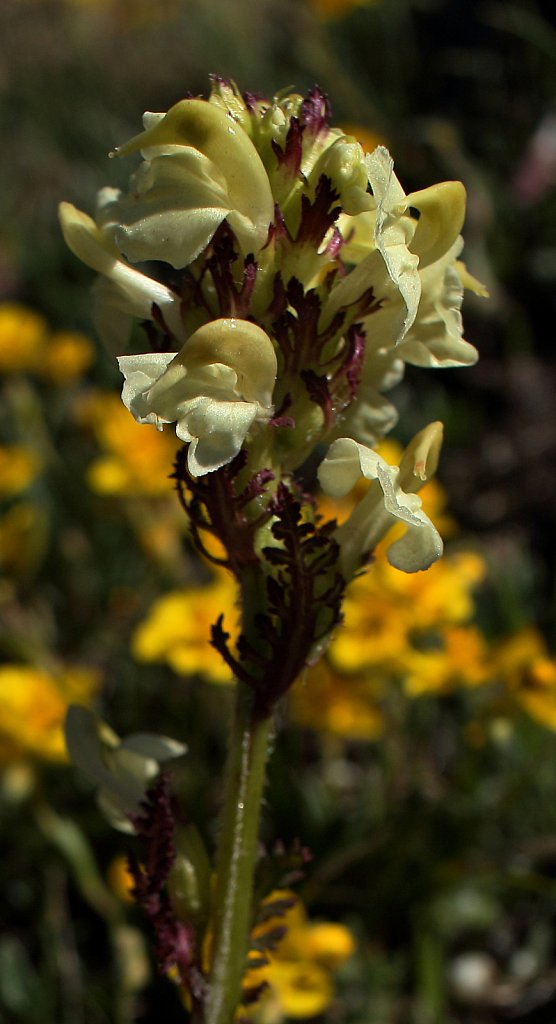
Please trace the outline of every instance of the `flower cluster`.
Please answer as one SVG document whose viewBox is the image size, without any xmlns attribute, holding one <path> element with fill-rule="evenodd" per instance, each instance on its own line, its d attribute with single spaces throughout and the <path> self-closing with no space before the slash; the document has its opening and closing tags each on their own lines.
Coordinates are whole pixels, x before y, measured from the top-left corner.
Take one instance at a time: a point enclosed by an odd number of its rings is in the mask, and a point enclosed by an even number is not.
<svg viewBox="0 0 556 1024">
<path fill-rule="evenodd" d="M 181 477 L 195 491 L 197 479 L 233 469 L 235 499 L 241 492 L 253 532 L 251 558 L 263 551 L 259 529 L 271 532 L 279 481 L 288 482 L 321 444 L 331 445 L 318 473 L 322 488 L 335 496 L 350 488 L 359 476 L 372 482 L 348 529 L 337 533 L 342 574 L 349 580 L 393 522 L 406 523 L 406 534 L 391 550 L 392 563 L 410 572 L 426 567 L 441 554 L 440 536 L 422 511 L 417 491 L 435 470 L 442 432 L 433 424 L 412 442 L 398 469 L 377 458 L 371 447 L 394 425 L 398 413 L 384 395 L 402 377 L 406 363 L 432 368 L 470 365 L 477 351 L 463 339 L 460 310 L 464 286 L 482 291 L 459 260 L 466 193 L 459 182 L 448 182 L 406 195 L 394 172 L 392 159 L 382 145 L 366 155 L 356 139 L 331 126 L 328 100 L 316 87 L 305 97 L 288 93 L 270 101 L 238 91 L 234 84 L 214 77 L 210 99 L 183 99 L 165 114 L 146 113 L 143 132 L 116 150 L 113 156 L 143 155 L 127 193 L 109 188 L 100 191 L 95 220 L 64 203 L 61 207 L 62 228 L 70 249 L 101 275 L 94 291 L 97 328 L 111 349 L 124 350 L 134 320 L 144 324 L 152 351 L 118 357 L 124 379 L 123 402 L 138 422 L 161 429 L 171 422 L 188 450 Z M 244 491 L 262 469 L 266 475 L 263 485 Z M 222 533 L 210 516 L 202 521 L 208 532 Z"/>
</svg>

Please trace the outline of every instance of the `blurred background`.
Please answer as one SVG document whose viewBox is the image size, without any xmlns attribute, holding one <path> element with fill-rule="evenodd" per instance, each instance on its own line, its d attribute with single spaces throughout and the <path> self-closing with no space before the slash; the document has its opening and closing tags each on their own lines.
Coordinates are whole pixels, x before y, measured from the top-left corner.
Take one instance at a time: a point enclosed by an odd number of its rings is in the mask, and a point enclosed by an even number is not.
<svg viewBox="0 0 556 1024">
<path fill-rule="evenodd" d="M 317 82 L 330 96 L 335 122 L 367 146 L 388 145 L 406 193 L 451 177 L 463 180 L 468 192 L 464 260 L 491 296 L 465 299 L 466 338 L 480 349 L 480 362 L 471 369 L 429 373 L 411 367 L 392 397 L 402 412 L 394 441 L 402 444 L 432 418 L 445 421 L 446 444 L 438 480 L 426 499 L 446 538 L 448 555 L 440 569 L 408 583 L 377 559 L 376 581 L 361 584 L 347 608 L 345 637 L 284 710 L 270 771 L 261 876 L 278 885 L 299 841 L 313 856 L 297 889 L 312 920 L 343 924 L 353 937 L 353 953 L 345 959 L 285 951 L 318 993 L 312 1002 L 270 980 L 273 996 L 252 1013 L 264 1024 L 307 1017 L 343 1024 L 553 1024 L 556 1012 L 556 523 L 556 358 L 556 28 L 551 0 L 47 0 L 1 0 L 0 19 L 1 214 L 0 285 L 0 854 L 3 872 L 0 948 L 0 1020 L 25 1024 L 172 1024 L 187 1017 L 175 985 L 158 977 L 148 950 L 148 928 L 127 899 L 124 859 L 129 843 L 103 823 L 89 785 L 66 764 L 60 726 L 69 700 L 92 705 L 122 734 L 146 727 L 188 740 L 189 752 L 175 770 L 176 787 L 209 844 L 213 841 L 230 689 L 203 639 L 222 609 L 233 617 L 234 591 L 194 558 L 168 474 L 176 446 L 167 434 L 146 438 L 121 406 L 115 365 L 95 340 L 90 313 L 91 274 L 63 246 L 55 212 L 62 198 L 91 213 L 99 187 L 127 183 L 130 161 L 108 161 L 108 152 L 138 131 L 143 110 L 163 111 L 185 95 L 208 94 L 210 72 L 235 79 L 241 89 L 271 95 L 287 86 L 304 93 Z"/>
</svg>

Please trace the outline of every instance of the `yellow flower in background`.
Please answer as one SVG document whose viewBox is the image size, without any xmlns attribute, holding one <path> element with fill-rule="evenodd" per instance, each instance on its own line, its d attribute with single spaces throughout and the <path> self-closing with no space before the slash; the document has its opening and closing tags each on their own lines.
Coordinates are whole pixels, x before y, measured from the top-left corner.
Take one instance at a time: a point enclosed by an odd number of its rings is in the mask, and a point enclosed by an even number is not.
<svg viewBox="0 0 556 1024">
<path fill-rule="evenodd" d="M 257 1024 L 274 1024 L 286 1018 L 303 1019 L 314 1017 L 324 1012 L 334 997 L 332 974 L 355 952 L 355 941 L 350 931 L 342 925 L 334 923 L 314 923 L 310 921 L 300 900 L 290 890 L 272 892 L 262 905 L 271 910 L 273 904 L 291 900 L 291 906 L 284 913 L 268 917 L 263 924 L 256 926 L 252 933 L 252 939 L 257 946 L 249 958 L 259 960 L 261 955 L 258 951 L 266 936 L 276 929 L 284 929 L 284 935 L 271 951 L 264 950 L 263 956 L 267 961 L 264 965 L 249 968 L 243 982 L 244 994 L 262 984 L 267 983 L 254 1009 L 249 1005 L 249 1016 L 254 1012 Z"/>
<path fill-rule="evenodd" d="M 22 305 L 15 303 L 2 303 L 0 307 L 0 372 L 8 373 L 33 371 L 37 369 L 42 359 L 47 332 L 47 323 L 43 317 Z"/>
<path fill-rule="evenodd" d="M 506 686 L 509 693 L 528 714 L 545 727 L 556 730 L 556 658 L 550 656 L 544 639 L 539 631 L 532 627 L 519 632 L 498 646 L 495 655 L 498 674 Z"/>
<path fill-rule="evenodd" d="M 30 449 L 21 445 L 0 446 L 0 498 L 11 498 L 26 490 L 35 478 L 39 469 L 39 461 L 37 455 Z"/>
<path fill-rule="evenodd" d="M 429 693 L 442 693 L 451 692 L 456 686 L 477 686 L 491 681 L 493 677 L 492 663 L 488 644 L 480 630 L 473 626 L 448 628 L 441 633 L 441 647 L 430 650 L 419 650 L 413 649 L 406 652 L 403 658 L 403 682 L 406 693 L 413 698 Z"/>
<path fill-rule="evenodd" d="M 119 396 L 109 393 L 96 393 L 88 397 L 77 409 L 77 418 L 82 424 L 91 428 L 99 445 L 104 453 L 95 459 L 88 468 L 87 477 L 90 487 L 99 494 L 112 495 L 157 497 L 169 494 L 173 491 L 173 483 L 169 476 L 179 442 L 170 433 L 142 430 L 121 403 Z"/>
<path fill-rule="evenodd" d="M 373 741 L 380 737 L 384 730 L 385 720 L 379 701 L 385 696 L 387 679 L 384 674 L 364 675 L 342 675 L 332 666 L 327 658 L 323 658 L 303 674 L 289 695 L 289 706 L 292 719 L 297 726 L 327 733 L 351 741 Z"/>
<path fill-rule="evenodd" d="M 347 124 L 343 123 L 341 129 L 346 135 L 354 137 L 362 147 L 364 151 L 370 153 L 379 145 L 386 145 L 385 139 L 372 131 L 367 127 L 359 124 Z"/>
<path fill-rule="evenodd" d="M 186 675 L 201 674 L 208 682 L 221 683 L 232 683 L 231 672 L 216 650 L 210 644 L 211 626 L 222 612 L 228 622 L 236 600 L 237 589 L 230 575 L 222 573 L 206 586 L 170 592 L 157 600 L 150 608 L 147 618 L 136 628 L 131 645 L 133 655 L 138 661 L 167 663 L 177 674 Z"/>
<path fill-rule="evenodd" d="M 82 376 L 94 362 L 94 348 L 90 340 L 84 335 L 78 332 L 60 331 L 52 334 L 48 341 L 40 369 L 41 374 L 51 382 L 60 385 L 65 385 Z"/>
<path fill-rule="evenodd" d="M 474 553 L 463 552 L 446 557 L 431 567 L 426 574 L 407 575 L 389 565 L 381 552 L 378 556 L 370 571 L 354 580 L 348 589 L 344 607 L 344 625 L 333 638 L 329 651 L 330 660 L 341 670 L 351 673 L 388 662 L 393 668 L 399 665 L 416 634 L 422 634 L 467 622 L 474 612 L 473 589 L 483 578 L 485 569 L 482 559 Z"/>
<path fill-rule="evenodd" d="M 81 376 L 91 365 L 94 359 L 94 348 L 91 341 L 80 332 L 64 331 L 50 332 L 46 319 L 27 307 L 17 303 L 0 303 L 0 373 L 32 373 L 41 376 L 51 383 L 62 385 L 68 385 Z"/>
<path fill-rule="evenodd" d="M 72 667 L 63 669 L 57 672 L 37 667 L 15 664 L 0 665 L 0 760 L 5 762 L 30 757 L 57 762 L 67 762 L 67 757 L 63 733 L 63 723 L 68 705 L 74 700 L 89 705 L 98 688 L 100 680 L 97 672 L 91 669 Z"/>
</svg>

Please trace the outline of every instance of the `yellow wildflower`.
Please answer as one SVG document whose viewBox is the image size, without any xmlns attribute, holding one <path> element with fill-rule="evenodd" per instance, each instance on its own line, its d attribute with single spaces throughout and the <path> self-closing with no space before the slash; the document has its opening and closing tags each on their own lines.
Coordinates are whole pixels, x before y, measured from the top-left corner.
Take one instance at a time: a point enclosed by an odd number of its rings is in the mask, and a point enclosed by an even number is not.
<svg viewBox="0 0 556 1024">
<path fill-rule="evenodd" d="M 41 374 L 54 384 L 66 385 L 82 375 L 92 364 L 94 360 L 94 349 L 90 340 L 84 335 L 78 332 L 60 331 L 55 333 L 49 338 L 40 369 Z"/>
<path fill-rule="evenodd" d="M 403 602 L 395 600 L 397 595 L 381 589 L 375 577 L 373 572 L 357 578 L 348 589 L 343 606 L 344 622 L 333 638 L 329 650 L 330 661 L 343 673 L 353 673 L 372 667 L 390 663 L 405 648 L 409 629 L 403 610 Z"/>
<path fill-rule="evenodd" d="M 67 760 L 63 731 L 63 724 L 68 704 L 73 700 L 89 703 L 99 684 L 98 674 L 94 670 L 82 668 L 69 668 L 56 672 L 36 667 L 16 664 L 8 664 L 0 667 L 0 759 L 5 762 L 30 756 L 49 761 L 62 762 Z"/>
<path fill-rule="evenodd" d="M 496 653 L 496 659 L 498 671 L 509 692 L 524 710 L 540 723 L 548 728 L 556 730 L 556 659 L 550 656 L 543 638 L 539 631 L 532 627 L 521 631 L 500 645 Z"/>
<path fill-rule="evenodd" d="M 349 930 L 340 924 L 310 922 L 301 901 L 288 890 L 272 892 L 264 902 L 267 907 L 284 900 L 293 902 L 283 915 L 272 916 L 253 930 L 252 937 L 258 947 L 264 944 L 265 936 L 279 928 L 284 928 L 284 935 L 273 949 L 263 954 L 267 961 L 264 965 L 249 968 L 243 982 L 244 992 L 249 991 L 266 982 L 256 1009 L 256 1020 L 262 1024 L 274 1024 L 285 1017 L 300 1020 L 319 1015 L 328 1007 L 335 995 L 331 975 L 354 953 L 355 941 Z M 257 959 L 261 955 L 257 952 L 251 955 Z"/>
<path fill-rule="evenodd" d="M 133 496 L 141 495 L 155 497 L 171 493 L 173 489 L 170 473 L 178 443 L 170 434 L 156 431 L 144 431 L 129 415 L 118 396 L 108 393 L 99 393 L 90 397 L 79 413 L 82 422 L 91 426 L 98 442 L 104 453 L 89 466 L 87 477 L 90 487 L 99 494 Z"/>
<path fill-rule="evenodd" d="M 26 489 L 36 476 L 39 466 L 39 462 L 35 453 L 28 448 L 20 445 L 0 446 L 0 498 L 10 498 L 16 496 Z"/>
<path fill-rule="evenodd" d="M 384 691 L 383 681 L 361 675 L 353 676 L 338 674 L 327 658 L 323 658 L 303 675 L 291 692 L 290 707 L 294 722 L 301 727 L 320 730 L 347 740 L 371 741 L 376 739 L 382 734 L 384 727 L 384 718 L 378 702 Z"/>
<path fill-rule="evenodd" d="M 2 303 L 0 307 L 0 371 L 5 373 L 34 371 L 38 368 L 43 357 L 47 328 L 46 322 L 42 316 L 23 306 L 16 303 Z"/>
<path fill-rule="evenodd" d="M 488 654 L 488 646 L 484 637 L 475 626 L 447 628 L 442 634 L 441 648 L 421 651 L 413 649 L 407 652 L 403 659 L 404 667 L 404 686 L 408 696 L 415 697 L 428 693 L 448 693 L 458 685 L 475 686 L 485 683 L 492 678 L 492 667 Z"/>
<path fill-rule="evenodd" d="M 436 630 L 466 622 L 474 612 L 473 588 L 484 576 L 484 563 L 480 557 L 470 552 L 464 552 L 445 558 L 431 566 L 427 573 L 409 575 L 391 567 L 381 552 L 370 571 L 355 579 L 348 589 L 344 605 L 344 624 L 332 640 L 328 656 L 341 671 L 353 672 L 388 662 L 393 665 L 398 663 L 415 633 Z"/>
<path fill-rule="evenodd" d="M 211 683 L 229 683 L 233 681 L 230 671 L 218 653 L 209 643 L 211 626 L 221 612 L 227 613 L 225 618 L 229 623 L 229 612 L 236 600 L 236 589 L 231 577 L 226 574 L 218 575 L 208 586 L 170 592 L 157 600 L 151 608 L 147 617 L 136 629 L 132 639 L 132 654 L 139 661 L 166 662 L 177 674 L 188 675 L 201 674 Z"/>
</svg>

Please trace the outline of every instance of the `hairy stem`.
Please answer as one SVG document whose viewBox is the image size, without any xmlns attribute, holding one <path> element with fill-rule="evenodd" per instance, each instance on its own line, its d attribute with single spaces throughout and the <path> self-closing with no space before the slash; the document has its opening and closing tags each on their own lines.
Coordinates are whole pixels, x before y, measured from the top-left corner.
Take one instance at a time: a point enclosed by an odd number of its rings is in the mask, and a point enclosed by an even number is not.
<svg viewBox="0 0 556 1024">
<path fill-rule="evenodd" d="M 214 952 L 206 1012 L 206 1024 L 231 1024 L 240 999 L 242 978 L 245 968 L 252 909 L 253 878 L 256 856 L 262 794 L 269 737 L 272 721 L 270 717 L 262 719 L 253 715 L 251 693 L 245 684 L 238 683 L 235 715 L 230 743 L 227 770 L 227 781 L 217 861 L 214 926 Z"/>
</svg>

